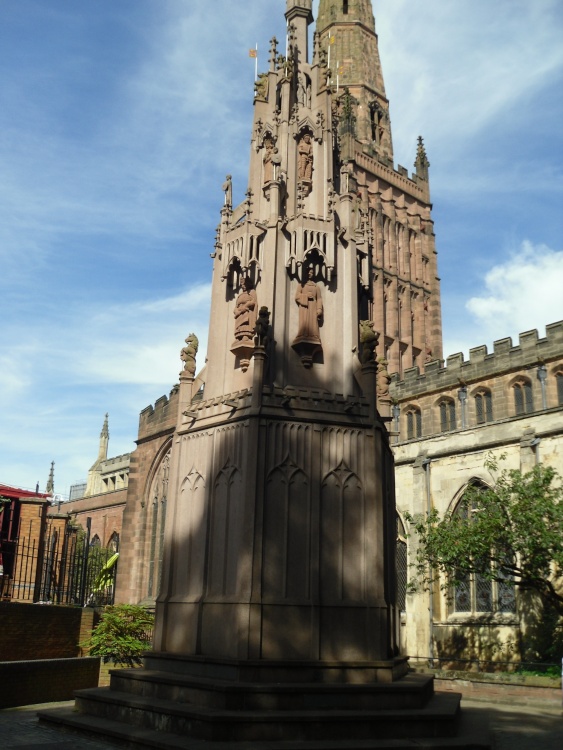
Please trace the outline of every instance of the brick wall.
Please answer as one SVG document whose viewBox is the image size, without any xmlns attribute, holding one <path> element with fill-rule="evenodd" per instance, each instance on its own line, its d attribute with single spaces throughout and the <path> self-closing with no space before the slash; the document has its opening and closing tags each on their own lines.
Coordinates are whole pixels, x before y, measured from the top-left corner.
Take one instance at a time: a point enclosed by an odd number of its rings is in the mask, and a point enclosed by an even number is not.
<svg viewBox="0 0 563 750">
<path fill-rule="evenodd" d="M 95 614 L 94 610 L 46 605 L 0 602 L 0 661 L 5 662 L 41 659 L 64 659 L 82 656 L 82 651 L 77 645 L 89 636 L 93 626 Z"/>
<path fill-rule="evenodd" d="M 0 709 L 5 708 L 73 699 L 74 690 L 97 687 L 100 667 L 100 657 L 89 657 L 87 658 L 0 662 Z"/>
</svg>

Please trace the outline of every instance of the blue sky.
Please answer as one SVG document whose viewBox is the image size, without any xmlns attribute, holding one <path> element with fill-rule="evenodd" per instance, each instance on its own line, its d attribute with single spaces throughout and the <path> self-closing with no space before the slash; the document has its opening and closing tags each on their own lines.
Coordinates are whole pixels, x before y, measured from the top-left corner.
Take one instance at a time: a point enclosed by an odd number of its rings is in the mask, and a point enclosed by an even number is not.
<svg viewBox="0 0 563 750">
<path fill-rule="evenodd" d="M 0 481 L 31 488 L 45 485 L 51 460 L 56 460 L 55 491 L 66 494 L 71 483 L 81 480 L 96 457 L 98 437 L 106 410 L 110 415 L 110 455 L 133 450 L 140 410 L 171 389 L 180 370 L 179 351 L 188 332 L 196 330 L 205 349 L 213 238 L 222 201 L 221 185 L 227 172 L 234 174 L 235 201 L 246 189 L 254 67 L 247 50 L 256 44 L 265 52 L 272 34 L 284 39 L 284 0 L 0 0 Z M 563 44 L 563 4 L 558 0 L 373 0 L 391 117 L 396 162 L 412 169 L 418 134 L 424 135 L 428 154 L 443 302 L 445 355 L 461 351 L 536 327 L 543 336 L 546 324 L 563 318 Z"/>
</svg>

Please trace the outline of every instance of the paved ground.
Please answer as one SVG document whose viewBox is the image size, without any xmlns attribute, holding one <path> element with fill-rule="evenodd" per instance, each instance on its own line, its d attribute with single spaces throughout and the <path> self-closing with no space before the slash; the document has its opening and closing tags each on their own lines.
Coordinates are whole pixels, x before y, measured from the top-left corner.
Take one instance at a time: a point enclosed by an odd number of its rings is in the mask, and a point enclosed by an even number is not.
<svg viewBox="0 0 563 750">
<path fill-rule="evenodd" d="M 462 704 L 475 721 L 484 721 L 488 718 L 491 726 L 495 750 L 563 750 L 563 714 L 560 710 L 531 708 L 527 706 L 488 703 L 464 700 Z M 49 727 L 41 726 L 37 723 L 36 712 L 41 708 L 60 706 L 71 706 L 72 702 L 0 710 L 0 749 L 5 750 L 69 750 L 77 749 L 92 750 L 116 750 L 114 745 L 104 742 L 76 737 Z"/>
</svg>

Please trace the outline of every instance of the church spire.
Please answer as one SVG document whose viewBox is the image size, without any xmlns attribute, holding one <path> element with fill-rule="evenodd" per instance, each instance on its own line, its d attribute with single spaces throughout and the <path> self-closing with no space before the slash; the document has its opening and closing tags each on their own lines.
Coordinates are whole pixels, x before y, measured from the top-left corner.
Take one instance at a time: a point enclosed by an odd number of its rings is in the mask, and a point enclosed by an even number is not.
<svg viewBox="0 0 563 750">
<path fill-rule="evenodd" d="M 327 55 L 331 72 L 330 79 L 333 91 L 347 89 L 357 102 L 357 136 L 360 141 L 372 147 L 374 153 L 382 162 L 393 163 L 393 154 L 389 113 L 389 104 L 386 95 L 371 0 L 320 0 L 316 29 L 319 36 L 320 47 Z"/>
</svg>

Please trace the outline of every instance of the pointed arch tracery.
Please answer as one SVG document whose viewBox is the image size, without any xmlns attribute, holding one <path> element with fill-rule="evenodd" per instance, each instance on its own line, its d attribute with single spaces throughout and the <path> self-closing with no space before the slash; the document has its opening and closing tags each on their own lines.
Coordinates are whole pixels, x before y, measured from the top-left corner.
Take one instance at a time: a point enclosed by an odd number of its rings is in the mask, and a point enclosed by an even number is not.
<svg viewBox="0 0 563 750">
<path fill-rule="evenodd" d="M 266 499 L 264 510 L 263 579 L 263 593 L 265 597 L 299 600 L 310 599 L 310 562 L 311 516 L 310 483 L 306 474 L 289 455 L 269 473 L 266 484 Z"/>
<path fill-rule="evenodd" d="M 360 479 L 342 459 L 336 468 L 327 473 L 322 482 L 321 489 L 321 594 L 324 601 L 337 600 L 362 601 L 365 595 L 366 575 L 365 499 L 363 487 Z"/>
</svg>

